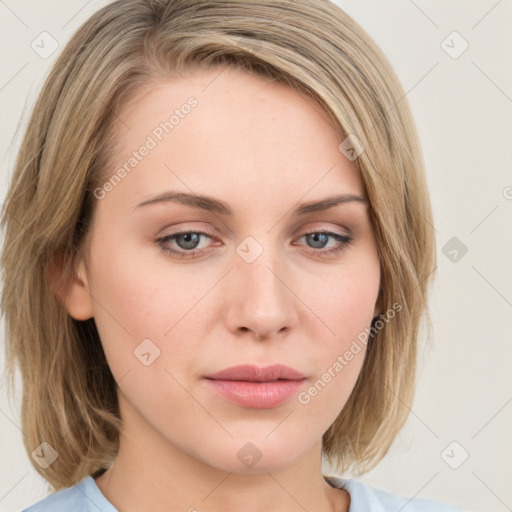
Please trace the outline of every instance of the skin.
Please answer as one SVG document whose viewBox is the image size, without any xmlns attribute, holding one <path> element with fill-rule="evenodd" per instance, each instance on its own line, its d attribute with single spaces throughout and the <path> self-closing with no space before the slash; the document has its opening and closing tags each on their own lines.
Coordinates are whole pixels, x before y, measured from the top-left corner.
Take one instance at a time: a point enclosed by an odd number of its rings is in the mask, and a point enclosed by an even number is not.
<svg viewBox="0 0 512 512">
<path fill-rule="evenodd" d="M 80 320 L 94 317 L 111 371 L 116 381 L 123 424 L 119 454 L 114 465 L 95 481 L 102 493 L 120 512 L 184 510 L 261 512 L 348 511 L 350 497 L 347 492 L 330 486 L 322 477 L 321 437 L 344 407 L 359 374 L 365 353 L 364 347 L 307 405 L 293 397 L 271 409 L 254 409 L 232 404 L 210 389 L 201 377 L 232 365 L 250 363 L 264 366 L 278 362 L 296 368 L 308 377 L 300 391 L 307 390 L 336 361 L 379 312 L 376 306 L 380 282 L 379 258 L 368 203 L 350 202 L 295 218 L 289 213 L 300 203 L 319 200 L 336 194 L 349 193 L 367 197 L 357 167 L 337 149 L 343 139 L 325 114 L 311 99 L 284 85 L 236 69 L 193 71 L 186 77 L 152 84 L 123 110 L 116 128 L 120 143 L 109 177 L 142 145 L 155 128 L 192 95 L 199 104 L 112 190 L 97 202 L 84 255 L 63 300 L 70 315 Z M 216 197 L 231 205 L 232 217 L 170 202 L 135 208 L 142 201 L 170 189 Z M 202 236 L 197 246 L 204 254 L 182 259 L 164 252 L 154 240 L 181 230 L 209 232 L 212 236 Z M 336 254 L 326 255 L 326 251 L 341 245 L 335 238 L 326 238 L 323 246 L 306 235 L 321 230 L 353 235 L 353 242 Z M 138 345 L 148 337 L 160 349 L 160 355 L 147 367 L 133 354 Z M 250 264 L 235 251 L 248 235 L 254 238 L 264 251 Z M 236 455 L 248 441 L 258 448 L 262 458 L 252 467 L 245 466 Z M 187 252 L 185 239 L 167 240 L 167 246 Z"/>
</svg>

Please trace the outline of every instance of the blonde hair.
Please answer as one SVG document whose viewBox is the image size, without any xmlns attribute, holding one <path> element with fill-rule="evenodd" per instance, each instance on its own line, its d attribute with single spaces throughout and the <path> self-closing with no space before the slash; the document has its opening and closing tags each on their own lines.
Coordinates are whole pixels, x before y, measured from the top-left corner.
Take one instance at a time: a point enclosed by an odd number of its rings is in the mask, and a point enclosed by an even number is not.
<svg viewBox="0 0 512 512">
<path fill-rule="evenodd" d="M 436 264 L 431 208 L 416 131 L 405 95 L 386 57 L 360 26 L 336 5 L 326 0 L 223 0 L 214 2 L 191 0 L 117 0 L 96 12 L 73 36 L 51 69 L 36 103 L 18 153 L 15 168 L 2 213 L 5 238 L 1 261 L 4 283 L 1 307 L 5 317 L 8 390 L 12 390 L 16 362 L 20 370 L 23 383 L 21 414 L 24 445 L 29 455 L 44 441 L 56 450 L 59 457 L 45 470 L 30 457 L 34 467 L 56 491 L 110 466 L 118 451 L 120 424 L 115 381 L 109 369 L 93 318 L 79 322 L 70 316 L 57 296 L 50 276 L 57 262 L 62 263 L 65 276 L 73 276 L 78 258 L 86 249 L 88 227 L 95 204 L 93 190 L 104 181 L 115 149 L 114 125 L 123 106 L 153 80 L 185 75 L 193 67 L 232 66 L 279 81 L 314 98 L 340 130 L 340 142 L 349 135 L 357 137 L 363 151 L 356 159 L 367 194 L 381 263 L 381 288 L 377 302 L 382 312 L 399 303 L 401 311 L 381 328 L 372 330 L 362 370 L 346 405 L 323 436 L 323 450 L 330 464 L 341 471 L 367 472 L 383 458 L 407 418 L 414 393 L 419 324 L 427 310 L 427 288 Z"/>
</svg>

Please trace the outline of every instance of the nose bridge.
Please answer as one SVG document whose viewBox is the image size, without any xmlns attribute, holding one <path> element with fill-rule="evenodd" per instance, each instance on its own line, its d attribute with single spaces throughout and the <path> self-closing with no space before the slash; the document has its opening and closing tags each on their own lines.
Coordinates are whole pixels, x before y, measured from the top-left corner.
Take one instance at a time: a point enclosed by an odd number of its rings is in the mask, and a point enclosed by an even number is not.
<svg viewBox="0 0 512 512">
<path fill-rule="evenodd" d="M 229 305 L 229 321 L 232 329 L 250 329 L 259 337 L 269 336 L 293 325 L 296 317 L 294 296 L 291 290 L 289 273 L 285 263 L 283 248 L 275 244 L 270 243 L 271 236 L 265 236 L 263 243 L 252 237 L 247 237 L 236 248 L 236 256 L 233 274 L 236 291 L 232 295 L 232 301 Z"/>
<path fill-rule="evenodd" d="M 258 302 L 260 307 L 281 301 L 289 299 L 286 289 L 283 283 L 285 276 L 281 274 L 286 274 L 285 267 L 282 263 L 283 259 L 279 253 L 281 248 L 272 246 L 269 241 L 263 247 L 263 244 L 254 240 L 247 240 L 241 243 L 237 249 L 239 257 L 235 269 L 240 281 L 248 293 L 248 297 Z M 250 249 L 248 253 L 241 252 L 246 248 Z M 265 299 L 265 302 L 260 302 L 260 299 Z M 269 236 L 266 240 L 270 240 Z"/>
<path fill-rule="evenodd" d="M 247 290 L 251 292 L 251 296 L 255 298 L 261 295 L 269 295 L 274 298 L 283 297 L 283 277 L 279 276 L 283 273 L 283 267 L 278 260 L 278 256 L 268 248 L 251 263 L 244 260 L 237 262 L 236 271 Z"/>
</svg>

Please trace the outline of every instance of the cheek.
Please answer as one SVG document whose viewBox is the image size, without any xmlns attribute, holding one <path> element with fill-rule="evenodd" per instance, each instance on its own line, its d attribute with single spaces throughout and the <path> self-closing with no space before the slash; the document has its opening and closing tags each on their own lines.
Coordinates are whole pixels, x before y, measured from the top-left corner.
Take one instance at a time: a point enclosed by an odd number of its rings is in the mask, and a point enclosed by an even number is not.
<svg viewBox="0 0 512 512">
<path fill-rule="evenodd" d="M 324 431 L 333 423 L 345 405 L 355 385 L 363 363 L 366 351 L 365 345 L 361 343 L 350 344 L 345 350 L 339 350 L 326 359 L 323 367 L 305 389 L 301 390 L 297 395 L 298 409 L 303 411 L 306 416 L 305 422 L 317 422 L 321 424 Z"/>
<path fill-rule="evenodd" d="M 109 365 L 117 381 L 130 371 L 133 378 L 136 372 L 150 369 L 143 364 L 148 362 L 153 370 L 158 369 L 158 375 L 166 369 L 181 368 L 190 373 L 195 348 L 204 335 L 204 327 L 205 309 L 208 302 L 201 300 L 211 286 L 205 275 L 184 270 L 185 265 L 170 264 L 161 256 L 154 257 L 155 252 L 150 254 L 125 243 L 123 252 L 117 249 L 119 241 L 108 237 L 103 238 L 110 241 L 95 249 L 93 265 L 94 271 L 94 280 L 92 288 L 95 321 Z M 142 379 L 155 379 L 156 375 L 146 371 Z M 169 379 L 167 373 L 164 378 Z"/>
<path fill-rule="evenodd" d="M 103 260 L 99 251 L 97 261 L 104 261 L 95 274 L 97 300 L 95 304 L 95 320 L 108 364 L 122 394 L 128 399 L 124 401 L 125 412 L 134 407 L 139 414 L 127 413 L 132 418 L 140 415 L 155 422 L 170 425 L 173 419 L 172 411 L 181 410 L 184 415 L 181 428 L 186 433 L 187 412 L 201 415 L 200 407 L 184 390 L 183 385 L 187 385 L 182 375 L 193 375 L 195 371 L 193 365 L 198 336 L 194 331 L 197 322 L 189 322 L 188 311 L 197 317 L 195 306 L 198 302 L 205 284 L 179 280 L 180 270 L 163 275 L 156 268 L 131 256 L 127 251 L 122 254 L 103 251 Z M 157 418 L 153 411 L 160 411 Z"/>
<path fill-rule="evenodd" d="M 297 397 L 299 404 L 308 412 L 309 418 L 321 418 L 324 425 L 328 425 L 334 421 L 345 405 L 356 382 L 363 364 L 366 353 L 366 344 L 380 285 L 380 267 L 377 253 L 369 251 L 363 254 L 359 253 L 334 271 L 331 267 L 320 280 L 318 275 L 314 277 L 315 287 L 312 280 L 304 279 L 310 284 L 301 288 L 303 300 L 315 314 L 304 312 L 308 320 L 302 320 L 302 327 L 309 330 L 307 339 L 315 341 L 314 350 L 311 354 L 310 366 L 315 369 L 315 379 Z"/>
<path fill-rule="evenodd" d="M 122 331 L 131 333 L 134 339 L 154 336 L 160 338 L 171 329 L 194 303 L 198 302 L 202 288 L 200 276 L 195 273 L 183 271 L 185 266 L 166 261 L 166 257 L 160 253 L 158 247 L 152 247 L 148 241 L 141 250 L 141 242 L 131 239 L 128 235 L 111 236 L 103 235 L 104 245 L 95 248 L 93 266 L 94 270 L 94 294 L 98 299 L 95 308 L 99 317 L 107 323 L 116 322 Z"/>
<path fill-rule="evenodd" d="M 366 342 L 371 322 L 377 289 L 372 281 L 363 286 L 362 280 L 357 280 L 357 286 L 350 286 L 346 281 L 338 286 L 335 292 L 319 294 L 317 304 L 324 306 L 319 316 L 327 327 L 321 326 L 323 335 L 314 335 L 310 333 L 309 339 L 315 339 L 314 350 L 310 352 L 310 367 L 315 369 L 315 376 L 309 384 L 297 397 L 299 409 L 303 408 L 309 418 L 316 418 L 326 428 L 335 420 L 345 405 L 355 385 L 363 365 L 367 347 Z M 317 327 L 319 322 L 314 322 Z"/>
<path fill-rule="evenodd" d="M 365 253 L 360 252 L 356 253 L 336 268 L 332 267 L 322 271 L 324 275 L 317 275 L 313 278 L 305 276 L 300 289 L 301 296 L 311 311 L 305 314 L 311 316 L 312 311 L 318 320 L 316 324 L 316 337 L 320 336 L 331 350 L 339 350 L 371 325 L 379 290 L 380 282 L 380 267 L 377 255 L 369 251 Z M 312 323 L 304 322 L 305 327 Z M 315 336 L 312 331 L 309 336 Z"/>
</svg>

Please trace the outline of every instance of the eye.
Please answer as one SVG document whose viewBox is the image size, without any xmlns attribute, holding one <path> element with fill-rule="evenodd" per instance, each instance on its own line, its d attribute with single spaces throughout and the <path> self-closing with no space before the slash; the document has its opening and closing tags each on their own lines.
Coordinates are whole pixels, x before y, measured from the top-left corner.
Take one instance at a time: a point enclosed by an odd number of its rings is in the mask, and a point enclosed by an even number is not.
<svg viewBox="0 0 512 512">
<path fill-rule="evenodd" d="M 329 231 L 313 231 L 302 235 L 299 239 L 305 238 L 308 242 L 313 244 L 313 249 L 323 249 L 326 245 L 329 239 L 330 238 L 337 241 L 338 245 L 330 249 L 319 251 L 312 251 L 324 255 L 333 255 L 338 253 L 345 249 L 353 240 L 351 236 Z"/>
<path fill-rule="evenodd" d="M 155 241 L 162 251 L 180 258 L 192 258 L 199 255 L 205 254 L 211 248 L 198 248 L 202 237 L 207 239 L 214 237 L 208 233 L 199 231 L 181 231 L 159 238 Z M 329 231 L 317 231 L 302 234 L 299 239 L 305 238 L 308 242 L 314 244 L 309 248 L 313 249 L 312 253 L 329 256 L 339 253 L 354 240 L 351 236 Z M 323 250 L 330 238 L 338 242 L 336 246 L 326 250 Z M 174 248 L 168 243 L 173 242 L 178 248 Z"/>
<path fill-rule="evenodd" d="M 182 231 L 157 239 L 156 242 L 163 251 L 178 257 L 191 257 L 195 256 L 199 253 L 205 252 L 205 249 L 196 249 L 202 237 L 211 238 L 211 237 L 208 233 L 197 231 Z M 174 249 L 167 244 L 172 240 L 178 247 L 178 249 Z"/>
</svg>

